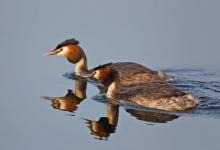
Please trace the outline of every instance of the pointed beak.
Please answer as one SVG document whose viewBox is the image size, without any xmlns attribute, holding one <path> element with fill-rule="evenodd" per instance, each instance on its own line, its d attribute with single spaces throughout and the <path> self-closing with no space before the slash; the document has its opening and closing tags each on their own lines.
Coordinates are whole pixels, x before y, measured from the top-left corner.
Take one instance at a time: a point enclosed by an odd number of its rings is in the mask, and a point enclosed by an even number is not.
<svg viewBox="0 0 220 150">
<path fill-rule="evenodd" d="M 49 100 L 53 100 L 54 98 L 46 96 L 41 96 L 42 99 Z"/>
<path fill-rule="evenodd" d="M 55 49 L 51 51 L 44 53 L 43 56 L 49 56 L 58 54 L 61 50 L 62 51 L 61 47 L 60 49 Z"/>
<path fill-rule="evenodd" d="M 84 73 L 81 75 L 80 76 L 84 78 L 89 78 L 93 77 L 96 73 L 96 71 L 90 71 L 85 73 Z"/>
<path fill-rule="evenodd" d="M 92 121 L 88 119 L 82 118 L 82 119 L 86 121 L 87 124 L 90 124 Z"/>
</svg>

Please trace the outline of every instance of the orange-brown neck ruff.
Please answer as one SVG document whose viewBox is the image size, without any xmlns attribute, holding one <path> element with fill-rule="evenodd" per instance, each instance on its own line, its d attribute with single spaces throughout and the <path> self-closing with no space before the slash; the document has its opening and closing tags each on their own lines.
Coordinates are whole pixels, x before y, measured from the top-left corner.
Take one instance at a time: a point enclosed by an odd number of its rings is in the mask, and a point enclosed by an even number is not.
<svg viewBox="0 0 220 150">
<path fill-rule="evenodd" d="M 101 66 L 95 68 L 96 72 L 96 75 L 95 73 L 94 78 L 98 80 L 107 87 L 109 87 L 110 84 L 115 81 L 118 82 L 119 82 L 118 80 L 119 76 L 117 72 L 118 71 L 113 70 L 110 65 L 111 64 L 106 64 L 108 65 L 103 66 L 105 67 Z"/>
<path fill-rule="evenodd" d="M 110 76 L 109 76 L 111 71 L 110 67 L 104 67 L 106 68 L 101 68 L 99 71 L 99 75 L 98 80 L 99 80 L 104 84 L 106 85 L 108 80 L 109 80 Z"/>
<path fill-rule="evenodd" d="M 80 47 L 81 46 L 75 45 L 71 45 L 73 44 L 69 45 L 68 44 L 68 48 L 69 50 L 65 52 L 67 53 L 64 54 L 68 60 L 70 62 L 75 64 L 75 63 L 79 62 L 82 57 L 82 51 Z"/>
</svg>

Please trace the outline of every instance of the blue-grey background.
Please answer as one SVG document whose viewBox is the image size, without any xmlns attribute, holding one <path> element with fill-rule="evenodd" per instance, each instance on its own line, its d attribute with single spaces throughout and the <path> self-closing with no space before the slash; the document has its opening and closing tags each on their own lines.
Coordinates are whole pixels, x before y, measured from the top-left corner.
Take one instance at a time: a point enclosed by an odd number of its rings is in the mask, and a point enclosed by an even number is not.
<svg viewBox="0 0 220 150">
<path fill-rule="evenodd" d="M 1 18 L 1 48 L 12 54 L 16 51 L 27 51 L 26 56 L 30 53 L 38 52 L 39 53 L 51 48 L 64 39 L 72 37 L 79 39 L 89 58 L 91 65 L 96 65 L 96 61 L 90 61 L 99 59 L 100 62 L 123 60 L 121 61 L 130 60 L 137 61 L 148 66 L 171 67 L 218 67 L 219 63 L 220 15 L 220 2 L 216 0 L 183 0 L 139 0 L 135 1 L 131 0 L 108 1 L 96 0 L 91 1 L 87 0 L 44 1 L 22 0 L 17 1 L 1 0 L 0 10 Z M 12 56 L 13 59 L 19 60 L 18 56 Z"/>
<path fill-rule="evenodd" d="M 17 0 L 0 0 L 0 53 L 0 61 L 1 73 L 0 83 L 1 97 L 0 114 L 1 118 L 0 133 L 0 149 L 76 149 L 84 149 L 88 148 L 97 149 L 132 149 L 136 148 L 163 149 L 219 149 L 219 120 L 208 118 L 193 118 L 183 117 L 174 122 L 163 125 L 149 126 L 132 118 L 122 109 L 120 112 L 121 116 L 117 131 L 109 141 L 97 141 L 89 134 L 86 126 L 81 118 L 87 116 L 96 119 L 101 116 L 100 111 L 105 115 L 105 105 L 94 102 L 89 98 L 97 93 L 93 86 L 89 85 L 88 90 L 88 103 L 83 103 L 76 117 L 65 116 L 65 112 L 56 111 L 50 108 L 50 104 L 42 100 L 40 96 L 44 95 L 53 96 L 63 96 L 68 88 L 72 88 L 74 82 L 63 78 L 61 74 L 74 69 L 64 58 L 52 57 L 47 59 L 42 57 L 42 53 L 52 49 L 60 42 L 68 38 L 74 37 L 79 40 L 88 57 L 89 68 L 105 62 L 116 61 L 134 61 L 154 69 L 181 68 L 190 68 L 219 69 L 220 44 L 220 1 L 216 0 L 115 0 L 108 1 L 100 0 Z"/>
</svg>

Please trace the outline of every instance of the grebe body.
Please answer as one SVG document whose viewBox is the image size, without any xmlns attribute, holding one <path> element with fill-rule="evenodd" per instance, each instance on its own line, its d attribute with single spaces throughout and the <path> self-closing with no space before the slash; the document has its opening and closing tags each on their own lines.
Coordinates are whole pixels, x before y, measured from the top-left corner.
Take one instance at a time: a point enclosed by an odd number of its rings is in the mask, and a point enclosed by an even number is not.
<svg viewBox="0 0 220 150">
<path fill-rule="evenodd" d="M 184 92 L 170 84 L 166 82 L 150 82 L 133 86 L 125 90 L 121 90 L 120 82 L 119 77 L 119 73 L 115 70 L 113 68 L 110 64 L 106 64 L 102 66 L 100 66 L 95 68 L 93 72 L 86 76 L 92 76 L 106 86 L 108 90 L 106 96 L 109 98 L 126 100 L 146 107 L 171 111 L 182 111 L 196 106 L 198 102 L 195 96 L 192 95 Z"/>
</svg>

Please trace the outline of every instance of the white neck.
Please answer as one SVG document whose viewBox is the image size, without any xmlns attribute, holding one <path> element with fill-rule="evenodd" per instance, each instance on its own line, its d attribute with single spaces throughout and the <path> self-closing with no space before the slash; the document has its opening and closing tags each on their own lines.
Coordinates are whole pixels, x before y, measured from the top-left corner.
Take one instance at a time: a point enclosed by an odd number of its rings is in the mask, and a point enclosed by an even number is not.
<svg viewBox="0 0 220 150">
<path fill-rule="evenodd" d="M 120 86 L 118 81 L 116 80 L 117 81 L 113 81 L 109 86 L 107 92 L 107 97 L 115 99 L 116 97 L 117 99 L 117 94 L 120 93 Z"/>
<path fill-rule="evenodd" d="M 87 61 L 87 59 L 85 54 L 82 49 L 82 56 L 80 60 L 76 63 L 75 69 L 75 73 L 78 75 L 82 75 L 84 73 L 88 72 Z"/>
</svg>

